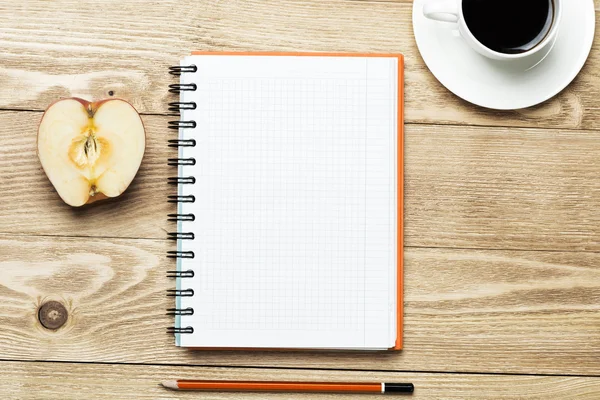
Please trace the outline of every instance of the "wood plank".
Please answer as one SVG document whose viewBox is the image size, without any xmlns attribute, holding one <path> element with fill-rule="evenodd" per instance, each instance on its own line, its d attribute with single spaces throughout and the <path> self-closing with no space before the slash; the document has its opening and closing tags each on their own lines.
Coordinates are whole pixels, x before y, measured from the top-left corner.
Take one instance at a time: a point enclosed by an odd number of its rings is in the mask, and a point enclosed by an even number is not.
<svg viewBox="0 0 600 400">
<path fill-rule="evenodd" d="M 37 126 L 43 113 L 0 111 L 0 185 L 3 189 L 0 193 L 0 232 L 18 234 L 125 237 L 148 238 L 165 238 L 167 231 L 175 228 L 166 221 L 167 213 L 174 212 L 177 208 L 167 202 L 167 195 L 176 193 L 174 187 L 167 184 L 167 177 L 176 175 L 176 168 L 167 166 L 167 159 L 176 155 L 177 151 L 167 147 L 167 139 L 175 134 L 167 126 L 168 117 L 143 116 L 143 120 L 147 131 L 146 151 L 140 170 L 128 190 L 119 198 L 100 202 L 81 208 L 68 207 L 59 197 L 43 170 L 37 156 Z"/>
<path fill-rule="evenodd" d="M 413 4 L 415 0 L 350 0 L 348 1 L 369 2 L 391 2 L 400 3 Z M 600 7 L 600 0 L 594 0 L 594 3 L 597 11 Z"/>
<path fill-rule="evenodd" d="M 225 368 L 201 368 L 161 366 L 72 364 L 66 363 L 12 362 L 0 362 L 0 374 L 5 378 L 0 381 L 0 394 L 9 399 L 81 399 L 82 390 L 88 398 L 99 399 L 132 398 L 139 399 L 188 399 L 192 398 L 215 399 L 261 399 L 265 398 L 290 399 L 305 399 L 308 395 L 287 393 L 265 395 L 264 393 L 175 392 L 159 387 L 158 382 L 168 379 L 259 380 L 274 380 L 352 382 L 386 381 L 391 382 L 412 382 L 415 386 L 415 392 L 410 399 L 475 399 L 480 400 L 505 399 L 595 399 L 600 397 L 600 378 L 573 377 L 449 374 L 371 372 L 353 372 L 343 371 Z M 349 397 L 344 395 L 311 394 L 309 399 L 340 399 Z M 380 395 L 361 395 L 360 399 L 381 399 Z"/>
<path fill-rule="evenodd" d="M 579 131 L 415 125 L 406 127 L 405 242 L 407 246 L 600 251 L 600 180 L 600 164 L 596 161 L 600 150 L 600 133 L 593 131 Z M 138 176 L 122 198 L 77 209 L 70 208 L 61 201 L 43 172 L 36 155 L 36 130 L 41 113 L 29 113 L 0 111 L 0 188 L 0 233 L 43 235 L 148 238 L 166 238 L 166 232 L 175 228 L 166 221 L 166 215 L 176 208 L 166 202 L 166 196 L 175 189 L 167 184 L 167 177 L 176 172 L 165 163 L 176 152 L 166 146 L 166 139 L 174 134 L 165 128 L 170 117 L 143 116 L 148 132 L 147 152 Z"/>
<path fill-rule="evenodd" d="M 600 250 L 600 185 L 597 178 L 600 172 L 597 154 L 600 150 L 600 136 L 592 132 L 576 131 L 419 126 L 409 126 L 406 130 L 405 159 L 406 181 L 405 187 L 406 211 L 405 244 L 412 246 L 433 246 L 560 250 Z"/>
<path fill-rule="evenodd" d="M 132 102 L 142 112 L 164 114 L 169 97 L 165 89 L 173 80 L 166 72 L 166 68 L 194 49 L 219 50 L 339 51 L 356 52 L 403 52 L 406 56 L 406 116 L 408 122 L 453 124 L 600 129 L 600 119 L 596 111 L 600 108 L 600 84 L 596 72 L 600 63 L 600 44 L 596 43 L 586 67 L 573 84 L 558 97 L 540 106 L 525 110 L 509 112 L 493 112 L 470 105 L 454 96 L 439 84 L 425 66 L 419 55 L 412 32 L 412 3 L 407 1 L 398 2 L 330 0 L 226 0 L 211 2 L 199 8 L 193 0 L 154 2 L 151 7 L 144 6 L 145 1 L 129 2 L 114 0 L 103 2 L 102 12 L 98 12 L 96 2 L 65 0 L 51 2 L 38 0 L 25 3 L 7 3 L 0 6 L 0 12 L 4 17 L 0 23 L 0 50 L 4 56 L 0 73 L 0 108 L 44 110 L 56 97 L 74 95 L 95 99 L 106 98 L 109 91 Z"/>
<path fill-rule="evenodd" d="M 164 295 L 166 290 L 174 287 L 174 282 L 164 276 L 173 263 L 162 255 L 172 246 L 166 241 L 138 240 L 11 237 L 3 236 L 0 240 L 0 327 L 0 353 L 2 359 L 98 362 L 159 363 L 199 365 L 299 367 L 406 371 L 485 372 L 600 375 L 600 301 L 600 253 L 586 253 L 407 249 L 405 259 L 405 349 L 401 352 L 295 352 L 189 351 L 175 347 L 173 337 L 164 331 L 174 323 L 172 319 L 163 312 L 174 303 Z M 65 326 L 56 332 L 43 329 L 37 320 L 36 311 L 40 304 L 49 299 L 61 301 L 67 307 L 70 317 Z"/>
</svg>

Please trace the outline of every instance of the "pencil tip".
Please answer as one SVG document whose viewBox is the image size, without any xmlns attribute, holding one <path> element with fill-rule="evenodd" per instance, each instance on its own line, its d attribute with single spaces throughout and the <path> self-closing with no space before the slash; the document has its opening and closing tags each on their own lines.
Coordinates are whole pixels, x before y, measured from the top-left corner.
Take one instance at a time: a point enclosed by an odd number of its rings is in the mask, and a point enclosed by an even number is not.
<svg viewBox="0 0 600 400">
<path fill-rule="evenodd" d="M 160 383 L 162 384 L 161 385 L 166 388 L 170 389 L 174 389 L 174 390 L 178 389 L 177 381 L 164 381 Z"/>
</svg>

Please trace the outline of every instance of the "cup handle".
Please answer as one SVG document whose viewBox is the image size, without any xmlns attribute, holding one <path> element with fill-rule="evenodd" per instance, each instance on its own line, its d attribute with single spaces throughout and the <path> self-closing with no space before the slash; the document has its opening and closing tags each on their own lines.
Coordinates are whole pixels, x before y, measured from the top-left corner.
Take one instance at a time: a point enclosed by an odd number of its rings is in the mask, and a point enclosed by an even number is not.
<svg viewBox="0 0 600 400">
<path fill-rule="evenodd" d="M 459 15 L 458 4 L 456 0 L 444 0 L 440 1 L 430 1 L 424 5 L 423 9 L 423 13 L 426 18 L 438 21 L 456 23 L 459 19 Z"/>
</svg>

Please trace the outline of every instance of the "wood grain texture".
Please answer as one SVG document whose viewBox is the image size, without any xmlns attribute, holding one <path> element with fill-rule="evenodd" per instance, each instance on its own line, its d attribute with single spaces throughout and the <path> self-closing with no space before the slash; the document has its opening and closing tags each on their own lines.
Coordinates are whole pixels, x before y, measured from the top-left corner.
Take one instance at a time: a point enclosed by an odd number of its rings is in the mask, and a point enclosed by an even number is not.
<svg viewBox="0 0 600 400">
<path fill-rule="evenodd" d="M 139 240 L 10 237 L 1 235 L 0 240 L 0 327 L 0 354 L 3 359 L 101 362 L 164 363 L 198 365 L 299 367 L 405 371 L 490 372 L 600 375 L 600 253 L 582 253 L 408 249 L 405 258 L 405 350 L 401 352 L 292 352 L 190 351 L 174 347 L 174 338 L 164 331 L 174 321 L 163 313 L 174 301 L 165 296 L 166 289 L 174 288 L 174 282 L 163 275 L 174 263 L 162 255 L 171 247 L 167 241 Z M 54 332 L 42 328 L 36 318 L 36 310 L 44 300 L 60 300 L 69 310 L 69 319 L 64 327 Z"/>
<path fill-rule="evenodd" d="M 597 155 L 600 150 L 600 137 L 595 132 L 577 131 L 419 126 L 408 126 L 406 130 L 405 161 L 405 213 L 406 217 L 405 244 L 411 246 L 473 247 L 504 249 L 585 250 L 600 251 L 600 182 L 597 178 L 600 166 Z"/>
<path fill-rule="evenodd" d="M 201 8 L 192 0 L 154 2 L 149 8 L 144 0 L 130 1 L 111 0 L 102 2 L 101 13 L 96 1 L 67 0 L 55 1 L 32 0 L 27 2 L 0 4 L 0 14 L 4 16 L 0 25 L 0 47 L 3 57 L 0 67 L 0 108 L 44 110 L 57 97 L 75 95 L 91 99 L 106 98 L 110 90 L 130 101 L 141 111 L 148 113 L 164 113 L 169 98 L 165 87 L 174 80 L 166 72 L 167 68 L 192 50 L 275 50 L 298 51 L 389 52 L 403 52 L 406 57 L 406 117 L 408 122 L 479 125 L 600 129 L 600 86 L 598 76 L 600 61 L 599 43 L 595 44 L 587 65 L 574 83 L 559 96 L 542 105 L 530 109 L 508 112 L 494 112 L 471 106 L 454 96 L 439 84 L 427 69 L 419 55 L 412 32 L 412 5 L 411 1 L 389 2 L 384 1 L 314 0 L 225 0 L 207 2 Z"/>
<path fill-rule="evenodd" d="M 100 202 L 81 208 L 68 207 L 59 197 L 43 170 L 37 156 L 37 126 L 42 116 L 41 112 L 12 112 L 0 111 L 0 215 L 0 233 L 70 236 L 105 236 L 110 237 L 165 238 L 167 229 L 175 229 L 166 222 L 167 214 L 177 209 L 166 201 L 168 194 L 174 194 L 176 189 L 167 183 L 168 176 L 176 176 L 176 168 L 167 166 L 167 158 L 176 156 L 177 152 L 167 147 L 167 140 L 175 134 L 166 128 L 169 117 L 144 116 L 143 121 L 146 128 L 146 151 L 140 170 L 128 190 L 119 198 Z"/>
<path fill-rule="evenodd" d="M 410 125 L 406 127 L 405 243 L 409 246 L 600 251 L 600 164 L 596 161 L 600 150 L 600 133 L 595 131 L 581 131 L 417 125 Z M 148 131 L 147 151 L 138 175 L 129 189 L 121 198 L 76 209 L 66 206 L 57 195 L 42 170 L 36 155 L 36 132 L 41 113 L 0 111 L 0 233 L 40 235 L 143 238 L 161 239 L 176 227 L 166 221 L 166 215 L 176 208 L 166 202 L 166 196 L 176 190 L 165 182 L 176 172 L 165 164 L 167 159 L 177 153 L 166 146 L 166 140 L 173 135 L 166 127 L 169 116 L 143 116 Z"/>
<path fill-rule="evenodd" d="M 349 1 L 368 2 L 391 2 L 400 3 L 413 4 L 414 0 L 347 0 Z M 594 0 L 594 3 L 596 7 L 596 10 L 600 9 L 600 0 Z"/>
<path fill-rule="evenodd" d="M 300 370 L 220 368 L 202 368 L 159 366 L 97 365 L 57 363 L 0 362 L 0 374 L 5 378 L 0 381 L 0 395 L 3 399 L 36 400 L 41 399 L 79 400 L 84 392 L 86 398 L 101 399 L 133 398 L 144 399 L 291 399 L 339 399 L 344 398 L 381 399 L 381 395 L 368 395 L 350 396 L 327 394 L 287 394 L 196 392 L 176 392 L 159 387 L 158 382 L 168 379 L 201 379 L 224 380 L 232 379 L 247 380 L 281 380 L 361 382 L 378 381 L 412 382 L 415 386 L 415 393 L 409 398 L 417 400 L 456 399 L 501 400 L 533 399 L 597 399 L 600 395 L 600 378 L 473 375 L 373 372 L 353 372 Z"/>
<path fill-rule="evenodd" d="M 594 399 L 600 397 L 600 181 L 600 131 L 600 44 L 597 40 L 584 70 L 562 94 L 538 107 L 512 112 L 494 112 L 469 105 L 444 89 L 428 71 L 418 53 L 412 32 L 412 0 L 223 0 L 198 3 L 191 0 L 133 1 L 33 0 L 0 4 L 0 108 L 22 111 L 0 111 L 0 303 L 0 398 L 103 398 L 198 398 L 198 394 L 169 392 L 157 386 L 159 380 L 177 378 L 346 380 L 395 380 L 415 382 L 417 399 Z M 78 96 L 95 100 L 114 95 L 130 101 L 145 114 L 166 114 L 166 103 L 176 99 L 165 90 L 173 80 L 166 68 L 193 50 L 241 50 L 403 52 L 406 57 L 406 191 L 405 349 L 402 353 L 189 351 L 176 348 L 164 329 L 174 323 L 163 311 L 173 303 L 164 293 L 175 285 L 164 273 L 175 266 L 164 255 L 174 244 L 163 239 L 172 228 L 164 216 L 175 209 L 165 201 L 172 189 L 165 181 L 172 173 L 165 160 L 175 153 L 166 147 L 168 116 L 144 115 L 148 147 L 140 173 L 122 198 L 75 210 L 61 203 L 35 157 L 35 136 L 42 109 L 60 96 Z M 70 312 L 67 324 L 55 332 L 44 329 L 35 318 L 38 307 L 46 300 L 62 301 Z M 202 398 L 261 399 L 266 395 L 211 393 Z M 472 372 L 579 375 L 591 377 L 487 375 Z M 130 385 L 125 393 L 111 385 L 124 378 Z M 144 363 L 153 365 L 130 365 L 102 363 Z M 434 374 L 399 371 L 441 371 Z M 276 398 L 305 398 L 292 394 Z"/>
</svg>

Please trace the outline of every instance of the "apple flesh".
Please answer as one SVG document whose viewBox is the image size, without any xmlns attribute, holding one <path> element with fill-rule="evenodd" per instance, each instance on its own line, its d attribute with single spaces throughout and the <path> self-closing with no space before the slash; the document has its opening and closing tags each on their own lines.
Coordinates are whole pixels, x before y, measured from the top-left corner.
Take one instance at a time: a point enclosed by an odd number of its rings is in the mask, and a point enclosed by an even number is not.
<svg viewBox="0 0 600 400">
<path fill-rule="evenodd" d="M 145 131 L 141 118 L 132 105 L 122 99 L 109 99 L 97 102 L 90 102 L 77 98 L 61 99 L 50 105 L 44 114 L 40 123 L 38 133 L 38 156 L 46 174 L 59 195 L 65 203 L 77 207 L 102 199 L 117 197 L 125 191 L 134 178 L 141 164 L 145 149 Z"/>
</svg>

